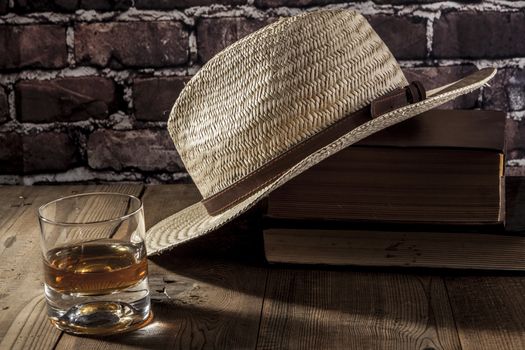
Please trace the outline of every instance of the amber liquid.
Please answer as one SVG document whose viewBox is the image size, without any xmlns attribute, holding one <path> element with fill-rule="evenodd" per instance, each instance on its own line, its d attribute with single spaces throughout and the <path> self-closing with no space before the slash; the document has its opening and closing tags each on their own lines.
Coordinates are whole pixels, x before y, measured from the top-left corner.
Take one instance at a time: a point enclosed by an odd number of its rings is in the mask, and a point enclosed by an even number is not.
<svg viewBox="0 0 525 350">
<path fill-rule="evenodd" d="M 107 294 L 119 291 L 135 285 L 144 279 L 147 275 L 147 262 L 146 251 L 143 243 L 140 244 L 113 240 L 96 240 L 75 245 L 57 248 L 49 251 L 44 261 L 45 279 L 47 285 L 57 291 L 63 293 L 73 293 L 81 295 L 90 295 Z"/>
</svg>

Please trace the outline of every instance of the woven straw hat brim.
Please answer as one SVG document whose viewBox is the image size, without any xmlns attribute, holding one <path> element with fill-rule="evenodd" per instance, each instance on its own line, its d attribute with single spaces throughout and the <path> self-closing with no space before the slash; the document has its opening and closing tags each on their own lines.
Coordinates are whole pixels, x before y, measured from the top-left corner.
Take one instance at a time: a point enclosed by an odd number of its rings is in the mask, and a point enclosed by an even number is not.
<svg viewBox="0 0 525 350">
<path fill-rule="evenodd" d="M 446 103 L 448 101 L 477 89 L 482 86 L 495 75 L 497 69 L 487 68 L 476 72 L 456 82 L 428 91 L 426 99 L 420 102 L 405 106 L 382 115 L 367 122 L 354 129 L 330 144 L 310 155 L 291 168 L 276 180 L 243 201 L 218 215 L 214 216 L 209 215 L 201 201 L 170 216 L 156 224 L 147 232 L 146 241 L 148 255 L 159 254 L 176 246 L 212 232 L 243 213 L 265 196 L 294 177 L 300 174 L 328 157 L 345 148 L 376 132 Z"/>
</svg>

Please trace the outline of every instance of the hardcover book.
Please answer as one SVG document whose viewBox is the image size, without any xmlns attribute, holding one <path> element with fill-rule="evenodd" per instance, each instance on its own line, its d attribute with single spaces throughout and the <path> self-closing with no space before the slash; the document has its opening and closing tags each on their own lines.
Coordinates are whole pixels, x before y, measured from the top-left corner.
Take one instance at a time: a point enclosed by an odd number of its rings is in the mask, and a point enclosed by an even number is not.
<svg viewBox="0 0 525 350">
<path fill-rule="evenodd" d="M 289 182 L 269 195 L 263 229 L 265 252 L 268 262 L 276 263 L 325 264 L 373 266 L 403 266 L 519 270 L 525 270 L 525 237 L 518 233 L 505 230 L 504 126 L 505 114 L 500 112 L 469 110 L 432 110 L 410 120 L 376 134 L 330 157 Z M 513 209 L 518 205 L 516 199 L 509 197 Z"/>
<path fill-rule="evenodd" d="M 283 219 L 306 219 L 383 222 L 469 224 L 503 224 L 504 218 L 504 140 L 505 114 L 501 112 L 472 110 L 432 110 L 375 134 L 323 161 L 268 195 L 267 217 Z"/>
</svg>

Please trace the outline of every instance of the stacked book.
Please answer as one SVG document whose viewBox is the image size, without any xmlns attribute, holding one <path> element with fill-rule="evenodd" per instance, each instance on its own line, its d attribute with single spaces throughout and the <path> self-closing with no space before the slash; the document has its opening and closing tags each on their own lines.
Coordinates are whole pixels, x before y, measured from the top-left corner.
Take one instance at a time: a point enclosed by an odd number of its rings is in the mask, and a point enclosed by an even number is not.
<svg viewBox="0 0 525 350">
<path fill-rule="evenodd" d="M 472 110 L 433 110 L 375 134 L 323 161 L 268 195 L 263 231 L 266 257 L 269 262 L 288 263 L 382 266 L 407 266 L 500 269 L 525 269 L 525 238 L 505 231 L 504 131 L 505 127 L 505 114 L 501 112 Z"/>
</svg>

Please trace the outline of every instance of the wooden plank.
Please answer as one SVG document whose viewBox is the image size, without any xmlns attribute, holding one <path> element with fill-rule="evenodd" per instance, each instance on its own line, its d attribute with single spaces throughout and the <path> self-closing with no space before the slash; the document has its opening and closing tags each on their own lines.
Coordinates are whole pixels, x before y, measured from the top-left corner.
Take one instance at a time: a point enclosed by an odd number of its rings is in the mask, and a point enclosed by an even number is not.
<svg viewBox="0 0 525 350">
<path fill-rule="evenodd" d="M 412 232 L 302 229 L 268 229 L 263 232 L 267 261 L 277 263 L 322 264 L 335 265 L 414 267 L 421 267 L 525 271 L 525 236 L 494 234 L 485 234 L 458 232 Z"/>
<path fill-rule="evenodd" d="M 445 280 L 462 346 L 466 350 L 496 350 L 500 349 L 510 350 L 514 349 L 519 350 L 525 349 L 525 276 L 474 276 L 464 277 L 447 277 Z"/>
<path fill-rule="evenodd" d="M 94 339 L 64 335 L 57 344 L 58 349 L 197 348 L 380 348 L 459 349 L 461 343 L 465 349 L 524 349 L 525 324 L 523 320 L 525 302 L 524 283 L 520 276 L 478 276 L 448 277 L 446 281 L 459 332 L 455 328 L 443 281 L 440 277 L 339 270 L 272 269 L 268 277 L 266 267 L 261 266 L 262 246 L 253 223 L 256 213 L 251 217 L 150 261 L 150 273 L 155 321 L 144 329 L 126 335 Z M 60 334 L 45 318 L 37 221 L 34 210 L 40 205 L 58 196 L 101 189 L 93 186 L 62 186 L 58 187 L 0 187 L 0 271 L 0 349 L 16 348 L 45 349 L 54 347 Z M 191 186 L 174 185 L 148 187 L 145 199 L 146 222 L 148 226 L 200 197 Z M 256 342 L 261 310 L 263 315 L 259 336 Z M 262 302 L 267 277 L 268 283 L 264 306 Z"/>
<path fill-rule="evenodd" d="M 7 248 L 8 248 L 13 244 L 16 237 L 7 234 L 10 232 L 7 228 L 11 227 L 18 217 L 32 204 L 31 195 L 31 187 L 13 186 L 0 186 L 0 254 Z"/>
<path fill-rule="evenodd" d="M 251 236 L 255 233 L 250 218 L 224 228 L 210 236 L 175 249 L 159 257 L 154 257 L 149 261 L 150 279 L 150 288 L 152 293 L 154 321 L 145 328 L 128 334 L 97 339 L 73 337 L 66 334 L 59 341 L 57 349 L 125 349 L 140 348 L 161 349 L 165 348 L 186 349 L 190 348 L 223 349 L 251 349 L 255 348 L 267 272 L 261 261 L 262 254 L 260 241 L 254 241 Z M 187 185 L 149 186 L 144 196 L 146 223 L 148 227 L 172 213 L 200 199 L 195 187 Z"/>
<path fill-rule="evenodd" d="M 461 349 L 442 279 L 438 277 L 431 277 L 392 273 L 359 272 L 328 270 L 276 269 L 270 271 L 262 317 L 257 349 Z"/>
<path fill-rule="evenodd" d="M 2 210 L 9 218 L 4 218 L 4 225 L 0 226 L 0 237 L 11 237 L 8 244 L 0 253 L 0 349 L 7 349 L 44 349 L 53 348 L 61 333 L 51 325 L 47 319 L 42 285 L 43 277 L 38 221 L 35 210 L 42 204 L 62 196 L 83 192 L 100 191 L 107 191 L 139 194 L 142 189 L 142 185 L 120 185 L 118 186 L 48 186 L 25 188 L 21 187 L 22 194 L 18 197 L 16 189 L 4 187 L 0 188 L 0 198 L 8 202 L 7 207 L 20 208 L 16 210 Z"/>
</svg>

